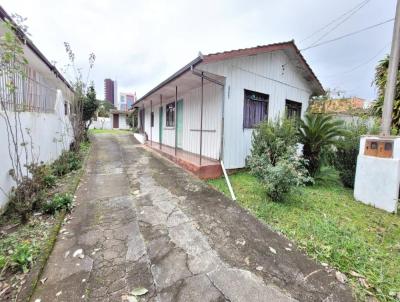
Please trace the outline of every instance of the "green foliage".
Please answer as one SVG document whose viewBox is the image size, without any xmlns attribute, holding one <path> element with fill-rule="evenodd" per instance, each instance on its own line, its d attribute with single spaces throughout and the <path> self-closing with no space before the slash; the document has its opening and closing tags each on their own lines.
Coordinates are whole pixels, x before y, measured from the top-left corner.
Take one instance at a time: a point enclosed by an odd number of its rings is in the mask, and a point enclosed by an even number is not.
<svg viewBox="0 0 400 302">
<path fill-rule="evenodd" d="M 344 135 L 343 122 L 339 120 L 334 120 L 330 115 L 313 114 L 307 113 L 304 117 L 304 119 L 300 121 L 300 127 L 298 133 L 300 141 L 303 145 L 303 153 L 304 157 L 307 161 L 307 168 L 311 176 L 314 177 L 319 170 L 321 165 L 321 151 L 325 148 L 336 144 L 339 136 Z"/>
<path fill-rule="evenodd" d="M 50 200 L 46 203 L 44 205 L 44 210 L 45 212 L 50 214 L 54 214 L 62 210 L 65 210 L 70 211 L 72 207 L 72 203 L 73 199 L 71 195 L 67 193 L 65 194 L 57 194 Z"/>
<path fill-rule="evenodd" d="M 398 301 L 392 294 L 400 292 L 400 217 L 360 203 L 354 200 L 352 191 L 336 184 L 301 187 L 293 194 L 289 194 L 285 203 L 272 202 L 266 195 L 265 187 L 253 176 L 246 172 L 240 172 L 229 176 L 236 195 L 238 203 L 273 228 L 281 232 L 291 239 L 310 256 L 346 274 L 352 287 L 357 295 L 357 301 L 368 301 L 366 296 L 371 294 L 381 301 Z M 208 181 L 228 197 L 230 193 L 223 178 Z M 366 282 L 372 286 L 368 290 L 361 284 L 356 276 L 351 275 L 351 271 L 364 275 Z"/>
<path fill-rule="evenodd" d="M 79 152 L 69 151 L 63 151 L 59 158 L 55 161 L 51 165 L 53 172 L 56 176 L 62 176 L 72 171 L 80 169 L 82 164 L 81 162 L 82 160 L 81 156 Z"/>
<path fill-rule="evenodd" d="M 21 243 L 16 246 L 11 257 L 13 267 L 14 266 L 26 273 L 31 265 L 33 260 L 33 247 L 31 244 L 27 243 Z"/>
<path fill-rule="evenodd" d="M 296 155 L 296 126 L 294 120 L 284 120 L 282 121 L 270 122 L 266 121 L 260 124 L 258 128 L 253 132 L 252 149 L 251 155 L 248 159 L 247 162 L 252 174 L 256 176 L 261 182 L 266 190 L 267 195 L 274 201 L 283 201 L 285 196 L 295 187 L 302 185 L 313 180 L 309 178 L 302 159 Z"/>
<path fill-rule="evenodd" d="M 18 214 L 22 222 L 26 223 L 33 209 L 34 209 L 42 202 L 45 189 L 54 185 L 55 181 L 54 176 L 51 175 L 51 170 L 43 163 L 39 164 L 33 163 L 26 166 L 28 172 L 28 176 L 24 176 L 17 186 L 11 189 L 8 208 L 8 212 L 14 212 Z M 14 178 L 14 172 L 12 169 L 9 174 Z"/>
<path fill-rule="evenodd" d="M 280 157 L 285 156 L 292 147 L 296 146 L 297 140 L 297 134 L 296 121 L 292 119 L 285 119 L 283 120 L 276 120 L 275 122 L 267 121 L 260 123 L 257 129 L 253 133 L 251 154 L 253 155 L 266 156 L 271 164 L 275 165 L 277 161 Z"/>
<path fill-rule="evenodd" d="M 377 116 L 381 117 L 383 108 L 384 97 L 387 80 L 387 76 L 389 63 L 389 54 L 384 59 L 379 62 L 375 69 L 375 74 L 374 83 L 377 88 L 377 98 L 372 108 L 372 113 Z M 393 130 L 394 134 L 399 133 L 400 127 L 400 68 L 399 70 L 397 80 L 394 102 L 393 102 L 392 125 Z"/>
<path fill-rule="evenodd" d="M 115 109 L 114 105 L 110 102 L 108 101 L 99 101 L 98 114 L 99 117 L 109 117 L 110 111 L 111 109 Z"/>
<path fill-rule="evenodd" d="M 82 119 L 84 123 L 88 122 L 89 121 L 93 118 L 96 111 L 98 110 L 99 106 L 99 102 L 96 98 L 96 93 L 93 85 L 92 84 L 89 88 L 83 101 L 83 115 Z"/>
</svg>

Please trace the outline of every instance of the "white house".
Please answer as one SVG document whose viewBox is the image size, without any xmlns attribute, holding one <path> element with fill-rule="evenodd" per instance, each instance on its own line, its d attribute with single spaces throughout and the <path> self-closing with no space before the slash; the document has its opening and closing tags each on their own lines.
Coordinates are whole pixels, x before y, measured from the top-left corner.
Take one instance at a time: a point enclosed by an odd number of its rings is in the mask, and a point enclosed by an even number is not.
<svg viewBox="0 0 400 302">
<path fill-rule="evenodd" d="M 14 113 L 18 112 L 19 118 L 17 122 L 22 133 L 16 134 L 22 146 L 22 135 L 29 151 L 27 155 L 29 164 L 33 156 L 37 161 L 50 162 L 56 159 L 64 149 L 68 149 L 73 137 L 71 125 L 69 117 L 70 113 L 70 103 L 73 97 L 73 89 L 56 68 L 21 30 L 17 32 L 23 44 L 24 55 L 28 61 L 25 78 L 18 75 L 15 79 L 16 89 L 14 101 L 10 101 L 9 92 L 4 74 L 0 73 L 0 151 L 0 212 L 8 200 L 8 193 L 14 183 L 8 171 L 13 167 L 10 155 L 15 156 L 15 151 L 9 149 L 9 129 L 4 119 L 6 112 L 11 118 L 11 127 L 15 127 Z M 0 38 L 5 32 L 4 22 L 11 19 L 0 5 Z M 26 163 L 25 155 L 21 154 L 22 165 Z"/>
<path fill-rule="evenodd" d="M 226 169 L 245 168 L 246 158 L 250 153 L 252 133 L 255 126 L 264 119 L 276 119 L 284 114 L 302 116 L 307 109 L 310 97 L 325 93 L 322 86 L 293 41 L 279 43 L 199 56 L 167 79 L 148 92 L 134 104 L 139 111 L 140 130 L 148 139 L 147 144 L 204 178 L 217 177 L 221 172 L 219 161 L 223 160 Z"/>
</svg>

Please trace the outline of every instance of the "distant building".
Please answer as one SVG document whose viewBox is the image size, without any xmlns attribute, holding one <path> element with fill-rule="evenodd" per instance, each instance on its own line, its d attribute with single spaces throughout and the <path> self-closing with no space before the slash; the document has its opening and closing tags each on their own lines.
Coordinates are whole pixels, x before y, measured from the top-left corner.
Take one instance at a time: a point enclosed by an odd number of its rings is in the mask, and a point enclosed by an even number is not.
<svg viewBox="0 0 400 302">
<path fill-rule="evenodd" d="M 118 104 L 117 108 L 120 110 L 124 110 L 126 111 L 132 109 L 133 104 L 136 100 L 136 93 L 125 93 L 121 92 L 120 95 Z"/>
<path fill-rule="evenodd" d="M 362 111 L 368 107 L 369 102 L 363 99 L 356 97 L 350 97 L 352 98 L 331 99 L 325 100 L 313 101 L 309 108 L 312 113 L 328 113 L 332 114 L 345 113 L 349 114 L 350 113 L 356 113 Z"/>
<path fill-rule="evenodd" d="M 114 105 L 116 104 L 117 100 L 117 82 L 110 79 L 105 79 L 104 82 L 104 93 L 105 99 Z"/>
</svg>

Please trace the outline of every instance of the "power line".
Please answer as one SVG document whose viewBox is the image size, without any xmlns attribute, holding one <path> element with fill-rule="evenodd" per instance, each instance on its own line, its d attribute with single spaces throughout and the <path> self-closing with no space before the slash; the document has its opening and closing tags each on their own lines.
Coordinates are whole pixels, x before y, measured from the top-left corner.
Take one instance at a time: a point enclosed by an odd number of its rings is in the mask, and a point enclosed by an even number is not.
<svg viewBox="0 0 400 302">
<path fill-rule="evenodd" d="M 352 72 L 366 65 L 372 61 L 382 53 L 390 44 L 390 42 L 387 42 L 384 47 L 379 50 L 375 55 L 371 57 L 367 60 L 359 64 L 348 70 L 339 73 L 333 74 L 326 76 L 327 78 L 334 77 L 341 75 L 347 74 Z"/>
<path fill-rule="evenodd" d="M 322 42 L 302 49 L 299 51 L 303 51 L 320 46 L 336 41 L 353 35 L 363 32 L 368 30 L 382 25 L 393 21 L 395 19 L 393 18 L 392 18 L 385 21 L 369 26 L 353 32 L 346 34 L 342 36 L 337 37 L 333 39 Z"/>
<path fill-rule="evenodd" d="M 366 5 L 370 2 L 370 0 L 366 0 L 363 2 L 346 17 L 332 28 L 328 31 L 322 35 L 315 41 L 308 47 L 310 47 L 315 45 L 323 39 L 340 26 L 348 20 L 356 13 L 360 10 Z"/>
<path fill-rule="evenodd" d="M 364 0 L 348 11 L 333 20 L 321 28 L 313 32 L 313 33 L 298 42 L 300 43 L 312 37 L 316 34 L 322 31 L 343 18 L 354 10 L 358 9 L 361 6 L 366 4 L 369 0 Z"/>
</svg>

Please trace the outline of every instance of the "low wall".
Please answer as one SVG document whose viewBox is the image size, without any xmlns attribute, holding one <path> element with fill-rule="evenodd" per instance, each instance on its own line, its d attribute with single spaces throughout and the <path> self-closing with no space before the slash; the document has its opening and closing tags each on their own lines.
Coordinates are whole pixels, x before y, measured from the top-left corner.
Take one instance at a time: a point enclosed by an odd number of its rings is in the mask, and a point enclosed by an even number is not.
<svg viewBox="0 0 400 302">
<path fill-rule="evenodd" d="M 112 129 L 112 125 L 111 120 L 110 118 L 102 117 L 98 117 L 96 121 L 92 121 L 92 122 L 89 128 L 92 129 Z"/>
<path fill-rule="evenodd" d="M 19 113 L 21 125 L 24 130 L 24 136 L 28 151 L 28 162 L 31 162 L 32 155 L 37 161 L 52 162 L 60 155 L 62 151 L 68 148 L 73 139 L 73 134 L 71 124 L 68 116 L 64 112 L 64 100 L 61 91 L 58 91 L 55 112 L 53 113 L 45 113 L 23 112 Z M 6 205 L 8 198 L 8 194 L 14 183 L 8 172 L 12 169 L 12 162 L 10 158 L 10 151 L 15 157 L 15 151 L 9 149 L 7 130 L 5 120 L 1 116 L 5 114 L 0 110 L 0 178 L 0 210 Z M 26 161 L 24 152 L 21 158 L 23 165 Z M 15 112 L 7 112 L 13 117 Z M 21 134 L 19 138 L 21 141 Z M 22 149 L 21 145 L 19 148 Z"/>
</svg>

